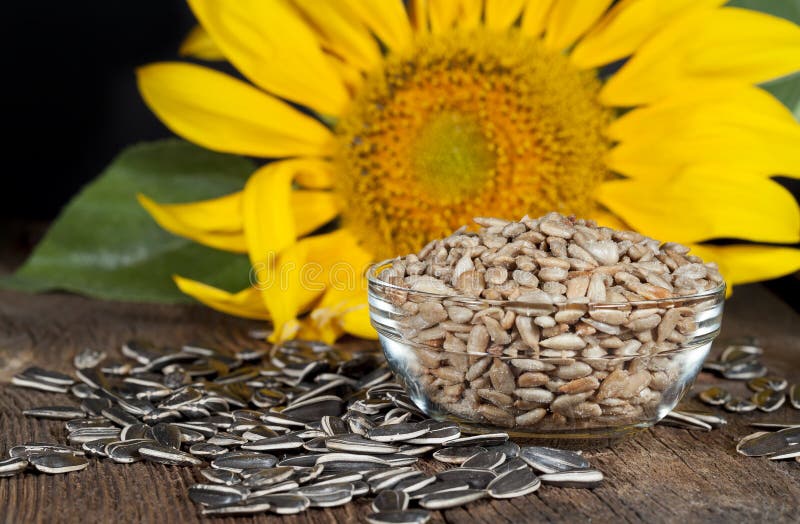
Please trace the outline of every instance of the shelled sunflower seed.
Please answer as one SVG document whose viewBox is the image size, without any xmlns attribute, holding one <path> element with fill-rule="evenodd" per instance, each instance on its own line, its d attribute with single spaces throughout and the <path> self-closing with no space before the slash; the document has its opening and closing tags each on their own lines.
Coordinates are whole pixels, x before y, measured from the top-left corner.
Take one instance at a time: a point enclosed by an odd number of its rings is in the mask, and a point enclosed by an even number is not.
<svg viewBox="0 0 800 524">
<path fill-rule="evenodd" d="M 519 222 L 483 217 L 473 219 L 480 227 L 475 233 L 464 227 L 445 238 L 432 241 L 418 253 L 399 257 L 380 267 L 375 294 L 384 296 L 399 334 L 408 342 L 407 373 L 416 387 L 440 409 L 468 421 L 499 427 L 544 430 L 582 429 L 654 418 L 664 402 L 679 390 L 685 365 L 679 350 L 720 305 L 712 292 L 724 282 L 715 265 L 689 254 L 689 248 L 675 243 L 663 243 L 630 231 L 616 231 L 586 220 L 553 212 L 538 218 L 523 217 Z M 659 299 L 671 299 L 664 303 L 652 302 Z"/>
<path fill-rule="evenodd" d="M 188 497 L 200 506 L 202 515 L 296 514 L 309 508 L 339 506 L 361 496 L 375 496 L 368 522 L 427 522 L 431 510 L 450 508 L 486 498 L 510 498 L 534 492 L 542 483 L 535 472 L 558 473 L 550 484 L 594 488 L 603 477 L 580 454 L 555 449 L 517 446 L 506 433 L 463 436 L 457 424 L 429 419 L 419 411 L 389 371 L 381 355 L 369 352 L 346 355 L 328 345 L 310 342 L 291 342 L 268 351 L 252 350 L 236 353 L 192 345 L 167 352 L 146 341 L 130 341 L 122 347 L 127 361 L 110 364 L 104 352 L 85 350 L 75 358 L 77 379 L 33 367 L 18 375 L 17 385 L 45 391 L 70 391 L 77 405 L 52 405 L 24 410 L 29 417 L 64 420 L 67 445 L 52 443 L 28 443 L 10 447 L 8 459 L 0 460 L 0 478 L 32 470 L 53 474 L 73 472 L 88 466 L 90 456 L 123 464 L 147 461 L 178 467 L 197 467 L 205 481 L 189 487 Z M 461 465 L 431 476 L 416 468 L 420 456 L 432 456 L 444 463 Z"/>
</svg>

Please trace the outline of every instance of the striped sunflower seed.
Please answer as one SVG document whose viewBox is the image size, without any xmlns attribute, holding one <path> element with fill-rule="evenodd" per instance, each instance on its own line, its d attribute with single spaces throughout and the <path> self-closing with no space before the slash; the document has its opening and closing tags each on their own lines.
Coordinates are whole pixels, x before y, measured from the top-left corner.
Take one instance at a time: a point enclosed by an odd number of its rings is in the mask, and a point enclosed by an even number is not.
<svg viewBox="0 0 800 524">
<path fill-rule="evenodd" d="M 521 448 L 520 457 L 530 466 L 536 470 L 545 473 L 554 473 L 560 471 L 575 469 L 583 469 L 591 467 L 589 462 L 579 454 L 571 451 L 541 446 L 527 446 Z"/>
<path fill-rule="evenodd" d="M 464 490 L 433 493 L 422 498 L 418 501 L 419 505 L 427 509 L 438 510 L 447 509 L 464 505 L 471 502 L 484 498 L 487 494 L 485 490 L 469 489 Z"/>
<path fill-rule="evenodd" d="M 27 468 L 29 463 L 27 458 L 23 457 L 12 457 L 6 459 L 0 460 L 0 478 L 13 476 L 22 472 Z"/>
<path fill-rule="evenodd" d="M 81 470 L 86 468 L 89 462 L 85 457 L 62 453 L 51 453 L 49 454 L 40 454 L 31 456 L 28 460 L 33 467 L 38 471 L 49 474 L 62 474 Z"/>
<path fill-rule="evenodd" d="M 492 481 L 487 487 L 488 494 L 493 498 L 512 498 L 525 495 L 535 491 L 540 487 L 541 481 L 529 468 L 517 469 L 508 472 Z"/>
<path fill-rule="evenodd" d="M 556 486 L 575 488 L 594 488 L 599 486 L 603 479 L 603 475 L 600 471 L 589 468 L 587 469 L 582 469 L 561 471 L 553 473 L 542 474 L 538 477 L 543 483 Z"/>
<path fill-rule="evenodd" d="M 464 447 L 460 446 L 458 447 L 449 447 L 443 448 L 435 452 L 432 456 L 438 461 L 451 464 L 462 464 L 472 457 L 478 454 L 486 451 L 484 447 L 472 446 Z"/>
</svg>

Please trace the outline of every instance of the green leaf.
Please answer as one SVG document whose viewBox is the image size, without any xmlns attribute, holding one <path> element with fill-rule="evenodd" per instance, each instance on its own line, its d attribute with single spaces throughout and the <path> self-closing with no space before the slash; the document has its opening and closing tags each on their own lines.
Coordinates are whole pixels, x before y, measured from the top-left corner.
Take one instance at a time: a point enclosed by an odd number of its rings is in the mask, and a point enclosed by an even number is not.
<svg viewBox="0 0 800 524">
<path fill-rule="evenodd" d="M 800 72 L 792 75 L 763 84 L 762 87 L 773 95 L 791 110 L 798 121 L 800 121 Z"/>
<path fill-rule="evenodd" d="M 215 197 L 241 190 L 255 166 L 250 160 L 208 151 L 180 140 L 169 140 L 137 145 L 126 150 L 94 181 L 88 185 L 69 203 L 30 257 L 15 275 L 0 280 L 1 286 L 30 291 L 64 290 L 106 299 L 152 302 L 191 302 L 175 286 L 170 276 L 177 273 L 231 291 L 243 290 L 248 284 L 250 264 L 245 255 L 228 253 L 205 247 L 163 231 L 139 205 L 135 194 L 142 192 L 159 202 L 176 203 Z"/>
<path fill-rule="evenodd" d="M 800 23 L 800 1 L 796 0 L 731 0 L 725 5 L 733 7 L 738 7 L 766 13 L 787 19 L 796 23 Z"/>
<path fill-rule="evenodd" d="M 762 12 L 784 18 L 800 25 L 800 0 L 732 0 L 725 5 L 739 7 Z M 796 119 L 800 122 L 800 73 L 799 73 L 765 83 L 761 86 L 772 94 L 792 111 Z"/>
</svg>

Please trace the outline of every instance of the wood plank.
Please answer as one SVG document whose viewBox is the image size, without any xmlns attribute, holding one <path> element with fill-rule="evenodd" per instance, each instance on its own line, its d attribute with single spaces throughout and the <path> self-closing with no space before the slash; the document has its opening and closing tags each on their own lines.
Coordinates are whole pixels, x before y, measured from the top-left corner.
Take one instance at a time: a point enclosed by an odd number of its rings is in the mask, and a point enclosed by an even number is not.
<svg viewBox="0 0 800 524">
<path fill-rule="evenodd" d="M 594 521 L 599 522 L 719 522 L 746 521 L 797 522 L 800 496 L 800 464 L 742 457 L 735 452 L 735 440 L 753 431 L 745 425 L 754 420 L 800 420 L 800 411 L 785 407 L 773 414 L 730 415 L 727 428 L 706 433 L 657 426 L 613 447 L 587 452 L 589 459 L 607 475 L 604 484 L 595 491 L 546 487 L 527 497 L 505 501 L 486 501 L 434 514 L 433 522 L 505 523 Z M 166 345 L 192 342 L 236 348 L 259 344 L 246 335 L 258 323 L 228 317 L 198 306 L 170 306 L 101 302 L 70 295 L 35 296 L 0 291 L 0 384 L 30 364 L 69 371 L 73 354 L 86 346 L 116 352 L 121 343 L 132 337 L 148 337 Z M 145 463 L 122 465 L 97 460 L 81 473 L 55 476 L 28 474 L 0 481 L 0 514 L 5 522 L 200 522 L 196 508 L 186 495 L 187 487 L 202 478 L 196 470 Z M 722 337 L 757 335 L 768 351 L 765 360 L 776 373 L 800 382 L 800 338 L 797 313 L 760 286 L 742 286 L 727 304 Z M 0 388 L 0 455 L 13 444 L 26 441 L 64 441 L 63 424 L 22 417 L 22 408 L 66 401 L 68 396 L 43 393 L 2 384 Z M 359 501 L 340 508 L 310 511 L 301 516 L 218 519 L 233 522 L 296 522 L 335 523 L 360 521 L 370 511 L 367 501 Z M 697 388 L 719 380 L 701 373 Z M 727 382 L 731 389 L 745 395 L 744 384 Z M 439 464 L 424 464 L 424 468 L 440 469 Z"/>
</svg>

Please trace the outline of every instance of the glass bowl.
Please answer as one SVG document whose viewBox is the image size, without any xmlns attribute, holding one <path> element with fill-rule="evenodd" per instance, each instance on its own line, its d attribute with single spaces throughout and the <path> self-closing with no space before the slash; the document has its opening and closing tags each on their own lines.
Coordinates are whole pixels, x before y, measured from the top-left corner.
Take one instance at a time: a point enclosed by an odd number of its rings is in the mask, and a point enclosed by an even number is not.
<svg viewBox="0 0 800 524">
<path fill-rule="evenodd" d="M 417 406 L 432 418 L 457 422 L 467 431 L 483 433 L 501 430 L 518 437 L 567 442 L 578 440 L 602 445 L 654 424 L 672 410 L 692 384 L 720 328 L 725 290 L 724 285 L 695 295 L 620 303 L 589 303 L 587 299 L 555 303 L 542 291 L 534 301 L 491 300 L 414 291 L 382 280 L 379 276 L 393 261 L 384 261 L 369 268 L 368 281 L 370 317 L 390 366 Z"/>
</svg>

